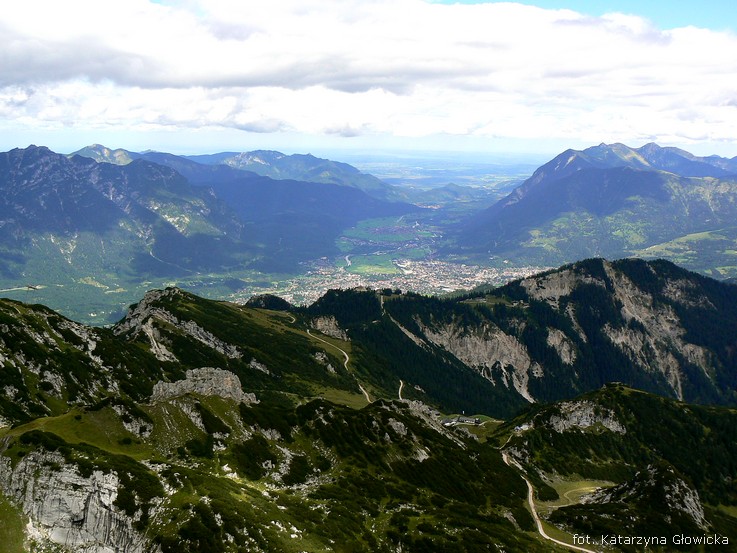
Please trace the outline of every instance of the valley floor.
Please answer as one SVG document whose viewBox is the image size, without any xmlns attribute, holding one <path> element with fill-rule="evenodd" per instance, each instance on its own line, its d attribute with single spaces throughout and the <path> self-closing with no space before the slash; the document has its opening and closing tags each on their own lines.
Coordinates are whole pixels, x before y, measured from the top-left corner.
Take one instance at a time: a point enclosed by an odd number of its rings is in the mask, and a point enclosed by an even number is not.
<svg viewBox="0 0 737 553">
<path fill-rule="evenodd" d="M 325 258 L 306 265 L 303 274 L 274 283 L 272 287 L 260 286 L 246 288 L 233 294 L 231 300 L 244 301 L 254 294 L 269 293 L 279 296 L 294 304 L 310 304 L 323 295 L 328 289 L 341 288 L 370 287 L 376 289 L 393 288 L 428 295 L 442 294 L 458 290 L 467 290 L 480 285 L 491 284 L 498 285 L 544 271 L 547 267 L 529 266 L 507 266 L 502 268 L 456 263 L 438 260 L 393 259 L 388 261 L 380 259 L 381 253 L 376 252 L 376 265 L 369 264 L 370 256 L 363 256 L 360 265 L 351 260 L 352 256 L 344 256 L 347 262 L 345 266 Z"/>
</svg>

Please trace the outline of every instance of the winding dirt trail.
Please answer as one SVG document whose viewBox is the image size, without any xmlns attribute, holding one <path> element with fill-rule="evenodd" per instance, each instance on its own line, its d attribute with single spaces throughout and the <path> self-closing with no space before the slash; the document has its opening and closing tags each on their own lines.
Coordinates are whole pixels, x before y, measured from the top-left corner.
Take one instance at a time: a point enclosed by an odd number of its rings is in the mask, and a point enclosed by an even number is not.
<svg viewBox="0 0 737 553">
<path fill-rule="evenodd" d="M 528 502 L 531 513 L 536 524 L 538 533 L 544 538 L 557 544 L 566 547 L 575 551 L 579 551 L 585 553 L 598 553 L 597 551 L 590 549 L 566 543 L 550 536 L 545 531 L 535 505 L 534 500 L 534 489 L 531 483 L 524 473 L 524 469 L 503 450 L 502 455 L 504 461 L 510 468 L 514 468 L 519 471 L 520 476 L 525 480 L 528 488 Z"/>
<path fill-rule="evenodd" d="M 348 366 L 350 358 L 347 352 L 338 346 L 311 333 L 311 329 L 307 329 L 307 334 L 316 339 L 336 349 L 342 353 L 344 357 L 344 368 L 349 372 Z M 367 402 L 371 403 L 372 401 L 368 393 L 354 375 L 359 388 L 363 394 Z"/>
<path fill-rule="evenodd" d="M 358 386 L 365 398 L 368 403 L 371 403 L 372 401 L 368 393 L 358 381 Z"/>
</svg>

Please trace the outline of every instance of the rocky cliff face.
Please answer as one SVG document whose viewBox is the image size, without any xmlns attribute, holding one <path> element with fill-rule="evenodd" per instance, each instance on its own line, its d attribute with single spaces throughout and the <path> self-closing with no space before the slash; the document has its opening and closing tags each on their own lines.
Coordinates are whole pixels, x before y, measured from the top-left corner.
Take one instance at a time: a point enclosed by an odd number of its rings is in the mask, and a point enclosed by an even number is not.
<svg viewBox="0 0 737 553">
<path fill-rule="evenodd" d="M 0 456 L 0 487 L 4 495 L 20 506 L 29 521 L 26 531 L 29 539 L 39 544 L 57 544 L 74 551 L 89 553 L 149 553 L 160 550 L 150 545 L 134 527 L 135 519 L 129 516 L 115 505 L 119 491 L 120 481 L 114 472 L 93 471 L 89 476 L 82 476 L 77 466 L 66 463 L 63 456 L 55 452 L 41 451 L 30 452 L 13 467 L 9 458 Z"/>
<path fill-rule="evenodd" d="M 528 389 L 529 379 L 543 377 L 543 368 L 531 359 L 525 347 L 513 336 L 507 334 L 497 327 L 489 324 L 470 331 L 451 324 L 432 328 L 428 326 L 422 327 L 424 335 L 433 343 L 444 348 L 467 365 L 477 370 L 487 379 L 496 384 L 501 384 L 508 388 L 512 388 L 529 402 L 535 401 Z"/>
<path fill-rule="evenodd" d="M 686 332 L 673 307 L 662 303 L 657 303 L 653 295 L 640 289 L 633 281 L 614 269 L 611 263 L 604 262 L 604 267 L 613 287 L 615 300 L 621 305 L 620 312 L 624 322 L 636 321 L 642 330 L 620 329 L 606 328 L 607 334 L 613 343 L 620 347 L 627 356 L 650 370 L 661 372 L 679 399 L 683 399 L 683 373 L 682 364 L 676 355 L 696 366 L 707 375 L 709 371 L 709 354 L 704 348 L 686 342 L 685 338 Z M 688 281 L 670 280 L 665 283 L 666 294 L 669 299 L 679 303 L 683 297 L 686 303 L 691 300 L 680 293 L 684 287 L 689 287 Z M 701 306 L 711 311 L 715 308 L 704 296 L 700 301 Z"/>
<path fill-rule="evenodd" d="M 562 297 L 570 296 L 577 287 L 583 284 L 592 284 L 598 286 L 603 286 L 602 282 L 592 276 L 579 273 L 572 269 L 562 269 L 544 275 L 527 278 L 520 281 L 520 285 L 527 292 L 528 296 L 534 299 L 548 302 L 553 308 L 558 308 Z"/>
<path fill-rule="evenodd" d="M 685 401 L 737 403 L 737 355 L 733 336 L 737 329 L 737 292 L 726 286 L 683 270 L 666 262 L 647 263 L 640 260 L 607 261 L 596 258 L 514 282 L 479 296 L 455 301 L 422 300 L 417 298 L 383 302 L 387 319 L 412 342 L 406 345 L 440 357 L 448 353 L 479 374 L 498 390 L 506 389 L 529 402 L 560 400 L 615 380 Z"/>
<path fill-rule="evenodd" d="M 556 351 L 562 362 L 567 365 L 573 365 L 577 357 L 575 343 L 560 330 L 556 328 L 549 328 L 546 343 Z"/>
<path fill-rule="evenodd" d="M 341 328 L 337 320 L 334 316 L 321 316 L 319 317 L 315 317 L 311 322 L 312 328 L 328 336 L 345 341 L 349 340 L 346 330 Z"/>
<path fill-rule="evenodd" d="M 731 371 L 724 363 L 734 364 L 733 356 L 721 355 L 704 345 L 709 339 L 698 337 L 700 330 L 692 320 L 722 319 L 727 326 L 735 324 L 733 309 L 724 304 L 717 308 L 718 297 L 698 277 L 664 263 L 660 267 L 637 260 L 618 261 L 592 260 L 588 262 L 519 281 L 519 287 L 530 300 L 545 302 L 555 312 L 567 320 L 566 326 L 548 326 L 546 344 L 556 351 L 562 363 L 580 374 L 581 351 L 593 343 L 599 344 L 600 357 L 604 355 L 602 347 L 612 348 L 621 359 L 619 367 L 630 365 L 621 375 L 603 375 L 603 381 L 624 379 L 625 374 L 640 373 L 640 378 L 652 380 L 652 387 L 664 387 L 669 395 L 682 400 L 694 400 L 693 389 L 700 388 L 715 397 L 725 392 L 720 383 Z M 728 351 L 733 347 L 725 343 Z"/>
</svg>

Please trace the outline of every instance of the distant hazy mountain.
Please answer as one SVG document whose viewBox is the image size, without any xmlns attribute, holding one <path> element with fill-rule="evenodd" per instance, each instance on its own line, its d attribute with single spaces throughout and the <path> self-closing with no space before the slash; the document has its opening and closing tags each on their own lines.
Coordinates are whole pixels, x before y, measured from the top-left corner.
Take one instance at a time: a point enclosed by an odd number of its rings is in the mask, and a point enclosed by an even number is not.
<svg viewBox="0 0 737 553">
<path fill-rule="evenodd" d="M 373 177 L 366 175 L 349 165 L 307 156 L 287 156 L 278 152 L 263 151 L 239 154 L 224 158 L 219 154 L 186 157 L 160 152 L 128 153 L 129 157 L 150 161 L 173 169 L 186 178 L 191 184 L 209 187 L 217 198 L 225 202 L 247 226 L 247 241 L 263 245 L 263 253 L 251 265 L 269 271 L 291 271 L 295 260 L 303 260 L 336 254 L 335 239 L 343 229 L 351 226 L 361 219 L 405 214 L 418 208 L 409 204 L 383 201 L 370 194 L 382 190 L 390 192 L 392 188 Z M 108 149 L 97 146 L 87 150 L 101 153 L 95 157 L 102 158 Z M 259 159 L 268 160 L 269 171 L 253 171 L 262 168 Z M 360 183 L 364 183 L 371 191 L 364 192 Z M 317 175 L 321 178 L 307 183 L 308 179 Z M 124 159 L 122 155 L 107 158 Z"/>
<path fill-rule="evenodd" d="M 652 143 L 635 150 L 621 144 L 602 145 L 580 151 L 568 150 L 536 170 L 532 176 L 508 196 L 466 222 L 458 235 L 458 244 L 469 251 L 489 253 L 515 259 L 534 260 L 555 264 L 595 255 L 620 256 L 635 254 L 666 257 L 696 269 L 703 269 L 711 260 L 711 267 L 727 265 L 734 247 L 730 240 L 736 236 L 737 206 L 737 158 L 697 157 L 677 148 L 662 148 Z M 698 247 L 688 247 L 694 241 L 703 241 Z"/>
<path fill-rule="evenodd" d="M 378 198 L 396 200 L 404 198 L 396 189 L 371 175 L 363 173 L 351 165 L 326 159 L 318 158 L 309 154 L 299 154 L 287 155 L 276 151 L 259 150 L 234 154 L 218 154 L 198 156 L 188 156 L 189 159 L 202 163 L 226 165 L 237 169 L 251 171 L 260 175 L 278 179 L 325 183 L 354 187 Z"/>
<path fill-rule="evenodd" d="M 145 152 L 138 155 L 143 159 L 172 168 L 187 179 L 191 184 L 198 185 L 210 185 L 242 179 L 246 175 L 253 176 L 255 173 L 242 171 L 223 165 L 207 165 L 195 162 L 185 157 L 159 152 Z"/>
<path fill-rule="evenodd" d="M 98 162 L 112 163 L 118 165 L 125 165 L 140 157 L 140 154 L 123 149 L 117 149 L 113 150 L 105 146 L 98 144 L 93 144 L 70 154 L 70 157 L 76 155 L 93 159 Z"/>
<path fill-rule="evenodd" d="M 93 159 L 98 162 L 110 163 L 118 165 L 126 165 L 135 159 L 143 159 L 173 169 L 186 178 L 190 183 L 198 185 L 206 185 L 243 178 L 245 172 L 225 165 L 201 163 L 185 157 L 163 152 L 150 151 L 139 153 L 121 149 L 113 150 L 99 144 L 95 144 L 84 148 L 73 153 L 69 157 L 77 155 Z"/>
<path fill-rule="evenodd" d="M 340 254 L 335 243 L 342 230 L 351 227 L 361 220 L 380 217 L 399 216 L 421 209 L 408 203 L 382 201 L 354 188 L 324 183 L 308 183 L 292 180 L 275 180 L 267 177 L 248 175 L 239 180 L 211 185 L 216 195 L 230 206 L 248 225 L 249 235 L 265 245 L 268 256 L 264 263 L 260 262 L 254 265 L 265 270 L 293 270 L 295 259 L 304 260 Z"/>
<path fill-rule="evenodd" d="M 119 149 L 114 151 L 96 143 L 71 154 L 92 158 L 97 161 L 120 164 L 126 164 L 135 159 L 143 158 L 172 167 L 186 176 L 193 182 L 208 183 L 221 179 L 229 180 L 231 174 L 222 168 L 225 167 L 269 177 L 276 180 L 288 180 L 332 184 L 357 188 L 376 198 L 390 200 L 406 200 L 405 196 L 396 188 L 371 175 L 363 173 L 356 168 L 348 164 L 320 158 L 307 154 L 298 154 L 288 155 L 275 151 L 261 150 L 241 153 L 227 152 L 203 155 L 181 156 L 158 152 L 145 152 L 137 153 Z"/>
<path fill-rule="evenodd" d="M 710 176 L 717 177 L 737 174 L 737 157 L 728 159 L 717 156 L 699 157 L 681 149 L 670 147 L 661 147 L 654 143 L 649 143 L 636 150 L 653 168 L 665 171 L 669 171 L 684 176 Z"/>
</svg>

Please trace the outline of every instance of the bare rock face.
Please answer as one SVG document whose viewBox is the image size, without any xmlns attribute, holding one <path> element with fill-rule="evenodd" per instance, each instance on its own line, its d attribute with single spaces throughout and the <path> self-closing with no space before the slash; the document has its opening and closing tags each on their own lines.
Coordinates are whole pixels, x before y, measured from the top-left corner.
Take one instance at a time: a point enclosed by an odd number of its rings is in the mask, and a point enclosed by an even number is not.
<svg viewBox="0 0 737 553">
<path fill-rule="evenodd" d="M 684 399 L 682 387 L 683 373 L 681 364 L 674 355 L 674 351 L 708 374 L 710 366 L 709 353 L 703 348 L 685 341 L 686 332 L 673 308 L 669 306 L 656 304 L 652 295 L 640 289 L 628 278 L 613 269 L 611 263 L 605 262 L 604 267 L 613 284 L 615 298 L 622 304 L 621 313 L 625 321 L 637 321 L 646 331 L 631 329 L 614 329 L 608 326 L 605 330 L 613 343 L 617 345 L 632 359 L 648 369 L 661 372 L 679 399 Z M 667 294 L 675 299 L 683 297 L 682 291 L 689 287 L 682 281 L 671 281 L 666 286 Z M 704 297 L 702 306 L 714 308 Z"/>
<path fill-rule="evenodd" d="M 576 287 L 582 284 L 592 284 L 604 286 L 602 282 L 591 277 L 585 277 L 578 275 L 572 270 L 567 269 L 554 272 L 544 276 L 531 277 L 521 281 L 521 286 L 525 288 L 530 297 L 547 302 L 553 307 L 557 309 L 559 306 L 559 301 L 561 297 L 570 295 Z"/>
<path fill-rule="evenodd" d="M 13 467 L 9 458 L 0 457 L 0 487 L 3 493 L 19 506 L 29 520 L 27 531 L 28 538 L 37 542 L 58 544 L 69 550 L 90 553 L 147 553 L 161 550 L 153 547 L 132 527 L 135 521 L 114 504 L 118 494 L 119 480 L 116 474 L 94 471 L 89 477 L 82 476 L 74 465 L 67 464 L 61 454 L 37 451 L 28 454 Z"/>
<path fill-rule="evenodd" d="M 604 408 L 588 401 L 573 401 L 560 403 L 560 415 L 551 416 L 549 423 L 555 431 L 560 433 L 572 430 L 594 428 L 598 426 L 605 428 L 610 431 L 621 434 L 626 434 L 626 429 L 616 416 L 613 411 Z"/>
<path fill-rule="evenodd" d="M 698 492 L 694 489 L 681 478 L 678 478 L 670 485 L 665 486 L 665 494 L 669 504 L 674 508 L 681 511 L 690 517 L 701 529 L 706 530 L 708 527 L 704 511 Z"/>
<path fill-rule="evenodd" d="M 160 361 L 164 361 L 177 362 L 178 360 L 174 354 L 168 349 L 157 328 L 153 324 L 153 319 L 148 319 L 141 325 L 140 329 L 146 336 L 151 346 L 151 353 Z"/>
<path fill-rule="evenodd" d="M 555 349 L 563 364 L 572 365 L 575 363 L 577 357 L 575 345 L 563 332 L 556 328 L 552 327 L 548 329 L 547 344 L 551 347 Z"/>
<path fill-rule="evenodd" d="M 655 296 L 652 292 L 640 287 L 622 271 L 618 270 L 613 262 L 601 260 L 602 274 L 595 277 L 569 269 L 560 270 L 547 275 L 526 278 L 520 282 L 531 298 L 547 302 L 554 309 L 561 310 L 562 299 L 572 294 L 576 288 L 582 285 L 594 285 L 607 289 L 619 307 L 620 320 L 604 326 L 603 330 L 610 341 L 615 346 L 645 372 L 662 374 L 677 399 L 684 399 L 684 376 L 683 360 L 700 369 L 706 378 L 713 381 L 713 355 L 703 347 L 686 341 L 686 330 L 673 307 Z M 672 302 L 708 310 L 717 309 L 706 296 L 699 295 L 697 284 L 687 279 L 682 278 L 666 281 L 661 295 Z M 576 350 L 571 341 L 559 330 L 550 330 L 547 339 L 547 344 L 555 349 L 564 364 L 573 365 L 576 361 Z M 564 311 L 583 342 L 587 342 L 588 338 L 578 324 L 573 306 L 569 304 Z M 654 268 L 647 266 L 652 273 Z"/>
<path fill-rule="evenodd" d="M 328 356 L 323 352 L 318 352 L 313 355 L 317 362 L 326 367 L 326 370 L 331 374 L 336 374 L 337 372 L 330 362 Z"/>
<path fill-rule="evenodd" d="M 253 369 L 257 370 L 267 375 L 271 375 L 271 371 L 269 370 L 267 366 L 262 363 L 258 362 L 254 357 L 249 363 L 249 367 Z"/>
<path fill-rule="evenodd" d="M 637 502 L 650 496 L 664 497 L 665 503 L 664 508 L 671 512 L 679 512 L 689 518 L 700 530 L 707 531 L 709 527 L 698 492 L 682 478 L 676 474 L 673 468 L 660 465 L 649 465 L 647 468 L 637 473 L 633 479 L 611 488 L 599 490 L 584 499 L 584 503 L 591 503 L 600 504 Z M 657 490 L 658 494 L 653 494 L 651 490 Z"/>
<path fill-rule="evenodd" d="M 444 325 L 438 328 L 422 327 L 423 334 L 432 342 L 443 347 L 468 366 L 476 369 L 486 378 L 496 384 L 498 380 L 508 388 L 512 386 L 521 396 L 531 403 L 535 401 L 528 389 L 529 379 L 543 377 L 543 368 L 531 359 L 524 345 L 515 337 L 505 333 L 497 327 L 488 324 L 471 332 L 454 325 Z"/>
<path fill-rule="evenodd" d="M 335 317 L 331 315 L 332 316 L 322 316 L 314 318 L 311 322 L 311 326 L 316 330 L 328 336 L 345 341 L 349 340 L 348 336 L 345 330 L 340 328 Z"/>
<path fill-rule="evenodd" d="M 207 367 L 187 370 L 185 379 L 174 382 L 159 382 L 155 384 L 151 398 L 153 402 L 178 397 L 189 393 L 207 396 L 217 396 L 228 399 L 232 399 L 238 402 L 253 403 L 258 403 L 255 394 L 243 392 L 240 380 L 234 373 L 222 369 Z"/>
<path fill-rule="evenodd" d="M 176 357 L 168 350 L 159 333 L 153 325 L 153 321 L 157 320 L 170 324 L 189 336 L 231 359 L 236 359 L 243 356 L 236 346 L 226 343 L 193 321 L 179 319 L 167 310 L 154 305 L 162 300 L 182 294 L 182 291 L 177 288 L 169 288 L 164 290 L 155 290 L 147 292 L 141 300 L 114 329 L 115 335 L 130 334 L 133 338 L 143 333 L 149 341 L 152 353 L 161 361 L 177 361 Z"/>
<path fill-rule="evenodd" d="M 154 307 L 152 304 L 166 298 L 175 296 L 181 293 L 179 289 L 173 288 L 162 290 L 152 290 L 146 293 L 143 298 L 133 309 L 129 311 L 124 319 L 116 325 L 113 332 L 117 335 L 124 334 L 130 332 L 136 333 L 148 318 L 155 314 L 162 312 L 169 313 Z"/>
</svg>

